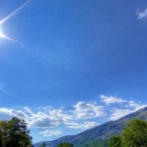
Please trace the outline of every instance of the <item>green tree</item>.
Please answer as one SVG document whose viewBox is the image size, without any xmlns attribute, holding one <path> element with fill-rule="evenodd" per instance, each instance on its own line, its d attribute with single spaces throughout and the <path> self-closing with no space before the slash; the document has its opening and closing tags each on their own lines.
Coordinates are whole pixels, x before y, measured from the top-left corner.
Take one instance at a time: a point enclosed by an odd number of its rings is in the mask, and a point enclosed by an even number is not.
<svg viewBox="0 0 147 147">
<path fill-rule="evenodd" d="M 0 147 L 3 147 L 3 137 L 2 132 L 2 128 L 0 126 Z"/>
<path fill-rule="evenodd" d="M 73 147 L 73 144 L 71 143 L 61 142 L 63 143 L 61 143 L 56 147 Z"/>
<path fill-rule="evenodd" d="M 109 147 L 121 147 L 121 137 L 119 136 L 112 136 L 110 139 L 109 143 Z"/>
<path fill-rule="evenodd" d="M 21 120 L 16 117 L 14 117 L 9 121 L 2 121 L 1 120 L 0 125 L 3 131 L 3 138 L 4 146 L 13 147 L 22 147 L 31 146 L 32 144 L 31 140 L 33 139 L 29 136 L 30 131 L 27 128 L 27 126 L 24 120 Z"/>
<path fill-rule="evenodd" d="M 135 119 L 131 120 L 123 130 L 122 133 L 122 146 L 125 147 L 147 147 L 147 122 L 143 120 L 138 119 Z"/>
<path fill-rule="evenodd" d="M 1 133 L 1 144 L 3 146 L 1 147 L 6 146 L 7 142 L 6 141 L 6 135 L 4 131 L 5 129 L 6 131 L 6 127 L 7 121 L 0 121 L 0 125 Z"/>
</svg>

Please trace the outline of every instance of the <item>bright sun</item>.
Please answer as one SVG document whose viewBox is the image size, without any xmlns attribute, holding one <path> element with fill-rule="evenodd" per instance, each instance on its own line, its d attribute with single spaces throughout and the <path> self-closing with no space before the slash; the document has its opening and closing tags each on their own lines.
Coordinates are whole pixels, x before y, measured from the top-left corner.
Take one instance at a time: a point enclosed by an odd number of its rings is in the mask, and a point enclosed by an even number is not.
<svg viewBox="0 0 147 147">
<path fill-rule="evenodd" d="M 12 41 L 16 42 L 17 43 L 21 44 L 21 43 L 9 37 L 4 35 L 1 28 L 1 24 L 2 24 L 9 19 L 20 10 L 26 5 L 30 2 L 32 1 L 30 0 L 27 1 L 27 2 L 22 5 L 17 9 L 5 18 L 2 20 L 0 20 L 0 38 L 4 38 L 9 40 Z"/>
<path fill-rule="evenodd" d="M 16 43 L 21 44 L 21 43 L 9 37 L 4 35 L 0 26 L 0 38 L 4 38 L 7 39 Z"/>
</svg>

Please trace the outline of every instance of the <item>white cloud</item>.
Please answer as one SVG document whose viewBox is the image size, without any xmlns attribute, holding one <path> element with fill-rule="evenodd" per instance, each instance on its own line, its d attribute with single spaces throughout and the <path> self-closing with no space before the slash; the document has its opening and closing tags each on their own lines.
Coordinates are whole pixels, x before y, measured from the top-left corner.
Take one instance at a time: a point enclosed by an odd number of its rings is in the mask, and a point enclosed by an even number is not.
<svg viewBox="0 0 147 147">
<path fill-rule="evenodd" d="M 147 17 L 147 9 L 143 10 L 145 11 L 138 13 L 140 12 L 137 13 L 138 17 L 138 19 L 142 19 Z"/>
<path fill-rule="evenodd" d="M 12 109 L 0 108 L 0 119 L 3 120 L 8 120 L 12 118 L 10 117 L 19 117 L 21 119 L 27 118 L 29 116 L 23 112 L 24 111 L 16 110 Z"/>
<path fill-rule="evenodd" d="M 24 107 L 24 110 L 26 113 L 33 114 L 33 113 L 30 108 L 26 107 Z"/>
<path fill-rule="evenodd" d="M 61 124 L 65 124 L 69 121 L 72 120 L 72 116 L 68 114 L 65 114 L 62 109 L 54 109 L 50 107 L 48 107 L 48 111 L 47 109 L 46 107 L 47 112 L 46 110 L 46 112 L 40 112 L 40 111 L 35 114 L 36 113 L 31 114 L 30 119 L 31 119 L 30 126 L 38 127 L 47 128 L 53 127 L 57 126 Z"/>
<path fill-rule="evenodd" d="M 63 133 L 59 131 L 55 131 L 48 130 L 41 132 L 38 133 L 41 134 L 45 137 L 57 136 L 62 134 Z"/>
<path fill-rule="evenodd" d="M 134 112 L 147 106 L 147 105 L 142 105 L 138 104 L 135 102 L 131 100 L 132 101 L 127 101 L 128 105 L 125 106 L 129 109 L 119 109 L 115 108 L 112 110 L 113 112 L 110 116 L 110 118 L 108 119 L 112 120 L 116 120 L 126 115 Z"/>
<path fill-rule="evenodd" d="M 24 112 L 20 110 L 9 109 L 5 108 L 0 108 L 0 119 L 3 120 L 8 120 L 12 118 L 10 117 L 17 117 L 21 119 L 24 119 L 27 123 L 29 127 L 48 128 L 49 128 L 57 126 L 61 124 L 65 124 L 70 120 L 72 120 L 72 116 L 64 113 L 62 109 L 50 109 L 49 108 L 48 113 L 39 111 L 37 113 L 33 113 L 28 107 L 25 107 L 24 110 Z"/>
<path fill-rule="evenodd" d="M 134 108 L 134 111 L 136 111 L 143 108 L 147 106 L 147 105 L 142 105 L 138 104 L 135 102 L 131 100 L 132 101 L 128 101 L 129 105 L 128 103 L 128 106 Z"/>
<path fill-rule="evenodd" d="M 104 110 L 103 106 L 98 106 L 94 104 L 82 102 L 78 102 L 77 104 L 73 106 L 75 109 L 74 111 L 73 111 L 76 116 L 77 119 L 87 119 L 94 118 L 102 116 L 105 116 L 106 114 L 104 111 Z"/>
<path fill-rule="evenodd" d="M 74 108 L 74 110 L 63 111 L 65 110 L 63 108 L 55 109 L 51 107 L 42 107 L 42 110 L 35 113 L 29 108 L 28 107 L 24 107 L 24 110 L 19 110 L 4 108 L 0 108 L 0 119 L 7 120 L 11 119 L 11 117 L 17 117 L 21 119 L 24 119 L 27 123 L 28 127 L 45 128 L 52 128 L 57 126 L 62 125 L 72 128 L 78 128 L 85 129 L 98 125 L 96 122 L 85 121 L 83 124 L 79 124 L 78 121 L 85 119 L 100 117 L 105 115 L 105 113 L 102 106 L 97 106 L 96 104 L 92 104 L 83 102 L 80 102 L 73 106 Z"/>
<path fill-rule="evenodd" d="M 127 101 L 120 98 L 110 96 L 110 97 L 104 95 L 100 95 L 101 100 L 107 104 L 107 105 L 115 103 L 122 103 Z"/>
<path fill-rule="evenodd" d="M 86 121 L 82 124 L 81 124 L 74 122 L 68 123 L 68 128 L 75 129 L 88 129 L 96 126 L 99 125 L 99 124 L 95 122 Z"/>
<path fill-rule="evenodd" d="M 19 110 L 4 108 L 0 108 L 0 120 L 9 120 L 13 117 L 17 117 L 21 119 L 24 119 L 27 123 L 28 127 L 41 128 L 46 128 L 48 129 L 63 125 L 63 126 L 74 129 L 87 129 L 95 126 L 99 124 L 94 121 L 90 121 L 90 119 L 96 119 L 101 116 L 106 116 L 106 114 L 103 106 L 99 106 L 95 103 L 91 104 L 93 103 L 78 102 L 71 110 L 64 110 L 64 108 L 55 109 L 51 107 L 43 107 L 39 110 L 41 111 L 33 112 L 30 108 L 26 107 L 25 106 L 23 110 Z M 106 105 L 106 110 L 111 111 L 111 113 L 109 119 L 111 120 L 115 120 L 120 118 L 128 114 L 145 107 L 146 105 L 137 104 L 136 102 L 132 101 L 128 101 L 118 98 L 107 97 L 105 96 L 101 96 L 108 104 L 114 102 L 112 103 L 116 102 L 117 98 L 117 103 L 120 102 L 125 102 L 125 105 L 121 105 L 112 109 L 109 105 Z"/>
<path fill-rule="evenodd" d="M 114 112 L 110 115 L 109 119 L 112 120 L 116 120 L 124 116 L 133 112 L 132 110 L 126 109 L 116 109 L 116 108 L 112 110 Z"/>
</svg>

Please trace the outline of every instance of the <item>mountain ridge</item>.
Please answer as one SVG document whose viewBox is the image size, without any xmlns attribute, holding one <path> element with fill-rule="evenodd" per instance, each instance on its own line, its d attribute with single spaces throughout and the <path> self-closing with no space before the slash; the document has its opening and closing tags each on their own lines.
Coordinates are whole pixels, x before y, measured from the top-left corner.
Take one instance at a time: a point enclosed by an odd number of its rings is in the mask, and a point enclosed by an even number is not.
<svg viewBox="0 0 147 147">
<path fill-rule="evenodd" d="M 55 147 L 61 142 L 68 142 L 73 143 L 74 147 L 83 147 L 90 146 L 95 142 L 105 141 L 108 142 L 111 136 L 117 135 L 121 135 L 121 132 L 122 130 L 131 119 L 137 118 L 145 120 L 147 120 L 147 107 L 145 107 L 141 109 L 127 115 L 122 117 L 115 121 L 109 121 L 105 123 L 102 124 L 79 133 L 75 135 L 70 135 L 64 136 L 52 141 L 42 141 L 45 142 L 47 145 L 47 147 Z M 40 146 L 42 142 L 40 142 L 35 144 L 34 143 L 34 147 L 39 147 L 39 144 Z M 107 147 L 107 142 L 104 146 Z M 92 147 L 96 147 L 98 145 L 95 145 Z"/>
</svg>

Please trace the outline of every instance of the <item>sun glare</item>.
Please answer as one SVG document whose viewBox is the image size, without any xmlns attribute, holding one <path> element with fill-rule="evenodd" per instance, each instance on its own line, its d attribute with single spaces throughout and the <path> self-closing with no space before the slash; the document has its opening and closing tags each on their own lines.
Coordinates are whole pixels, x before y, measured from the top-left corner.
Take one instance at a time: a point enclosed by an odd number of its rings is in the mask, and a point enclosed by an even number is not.
<svg viewBox="0 0 147 147">
<path fill-rule="evenodd" d="M 2 20 L 0 20 L 0 38 L 4 38 L 15 42 L 21 44 L 23 44 L 9 37 L 4 35 L 1 28 L 1 24 L 2 24 L 6 21 L 8 20 L 20 10 L 30 2 L 32 1 L 30 0 L 27 1 L 27 2 L 22 5 L 17 9 L 14 11 L 9 15 Z"/>
<path fill-rule="evenodd" d="M 2 37 L 3 36 L 1 28 L 0 29 L 0 37 Z"/>
<path fill-rule="evenodd" d="M 17 43 L 21 44 L 23 44 L 19 42 L 7 36 L 6 36 L 2 33 L 2 29 L 0 27 L 0 38 L 4 38 Z"/>
</svg>

